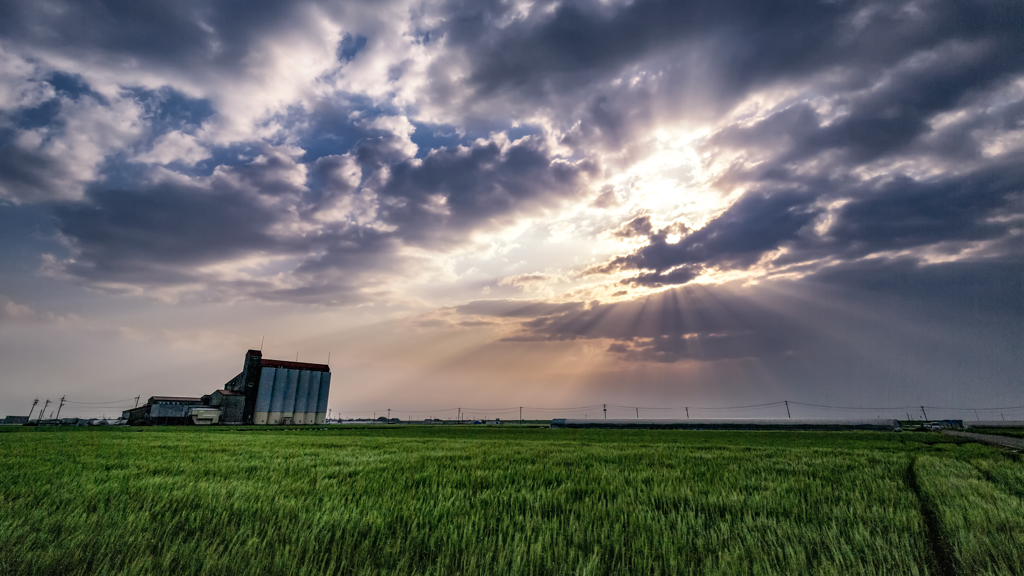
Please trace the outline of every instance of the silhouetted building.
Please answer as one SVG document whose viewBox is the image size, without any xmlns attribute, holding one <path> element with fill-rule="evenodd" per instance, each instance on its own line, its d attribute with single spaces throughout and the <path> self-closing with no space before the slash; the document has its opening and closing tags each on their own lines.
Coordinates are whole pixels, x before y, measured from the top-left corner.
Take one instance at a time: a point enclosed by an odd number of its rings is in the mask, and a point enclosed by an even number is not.
<svg viewBox="0 0 1024 576">
<path fill-rule="evenodd" d="M 160 396 L 151 397 L 145 405 L 124 412 L 123 416 L 130 425 L 149 424 L 271 424 L 323 424 L 326 419 L 331 374 L 328 365 L 309 363 L 263 359 L 260 350 L 250 350 L 246 353 L 241 372 L 225 384 L 222 388 L 200 398 Z"/>
</svg>

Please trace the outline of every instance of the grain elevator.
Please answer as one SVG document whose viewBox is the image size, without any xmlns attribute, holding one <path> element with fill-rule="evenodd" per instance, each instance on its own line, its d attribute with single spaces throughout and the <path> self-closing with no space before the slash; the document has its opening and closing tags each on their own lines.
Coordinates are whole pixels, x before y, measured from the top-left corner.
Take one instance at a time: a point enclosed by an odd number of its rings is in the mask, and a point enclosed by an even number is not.
<svg viewBox="0 0 1024 576">
<path fill-rule="evenodd" d="M 250 350 L 246 353 L 241 372 L 213 393 L 197 398 L 153 396 L 144 406 L 123 412 L 129 424 L 225 424 L 292 425 L 325 424 L 331 380 L 330 366 L 323 364 L 264 359 L 260 350 Z"/>
</svg>

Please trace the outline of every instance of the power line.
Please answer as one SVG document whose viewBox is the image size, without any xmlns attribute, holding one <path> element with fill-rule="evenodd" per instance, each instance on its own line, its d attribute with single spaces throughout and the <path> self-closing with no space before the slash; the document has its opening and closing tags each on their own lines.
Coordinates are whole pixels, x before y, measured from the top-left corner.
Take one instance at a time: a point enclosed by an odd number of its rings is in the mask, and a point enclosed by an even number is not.
<svg viewBox="0 0 1024 576">
<path fill-rule="evenodd" d="M 664 407 L 624 406 L 626 405 L 610 405 L 617 408 L 648 410 L 682 410 L 686 409 L 705 410 L 733 410 L 755 408 L 785 405 L 785 401 L 777 401 L 777 402 L 740 406 L 726 406 L 712 407 L 692 406 Z"/>
<path fill-rule="evenodd" d="M 135 400 L 137 397 L 128 397 L 130 398 L 99 402 L 78 402 L 69 400 L 65 402 L 66 404 L 85 405 L 112 405 L 130 402 Z"/>
</svg>

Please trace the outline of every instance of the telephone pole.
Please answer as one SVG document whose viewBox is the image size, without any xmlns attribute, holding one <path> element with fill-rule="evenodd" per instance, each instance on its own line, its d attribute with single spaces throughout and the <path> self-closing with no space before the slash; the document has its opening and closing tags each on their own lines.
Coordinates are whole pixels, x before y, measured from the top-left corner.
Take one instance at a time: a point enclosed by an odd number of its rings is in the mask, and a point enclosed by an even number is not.
<svg viewBox="0 0 1024 576">
<path fill-rule="evenodd" d="M 389 408 L 387 409 L 388 415 L 388 422 L 386 423 L 390 424 L 391 422 L 390 415 L 391 409 Z"/>
<path fill-rule="evenodd" d="M 791 415 L 788 403 L 788 399 L 787 401 L 784 401 L 786 406 L 787 413 L 787 417 L 791 419 Z"/>
<path fill-rule="evenodd" d="M 34 410 L 35 407 L 38 403 L 38 398 L 35 398 L 32 403 L 28 417 L 30 421 L 31 415 Z"/>
<path fill-rule="evenodd" d="M 924 406 L 920 406 L 925 420 L 928 420 L 927 414 L 926 414 Z"/>
<path fill-rule="evenodd" d="M 522 411 L 522 407 L 520 407 L 519 409 L 520 421 L 521 426 L 523 423 Z"/>
<path fill-rule="evenodd" d="M 135 398 L 135 408 L 139 407 L 138 406 L 138 404 L 140 397 L 140 395 L 137 395 Z"/>
<path fill-rule="evenodd" d="M 685 407 L 686 413 L 686 418 L 689 419 L 688 407 Z"/>
<path fill-rule="evenodd" d="M 60 403 L 57 412 L 57 419 L 59 419 L 59 416 L 61 409 L 65 402 L 65 398 L 63 395 L 60 400 Z"/>
<path fill-rule="evenodd" d="M 607 405 L 605 404 L 603 404 L 604 419 L 607 419 Z"/>
<path fill-rule="evenodd" d="M 37 417 L 37 422 L 42 420 L 45 415 L 45 411 L 48 406 L 50 403 L 49 399 L 46 399 L 45 403 L 38 416 Z"/>
</svg>

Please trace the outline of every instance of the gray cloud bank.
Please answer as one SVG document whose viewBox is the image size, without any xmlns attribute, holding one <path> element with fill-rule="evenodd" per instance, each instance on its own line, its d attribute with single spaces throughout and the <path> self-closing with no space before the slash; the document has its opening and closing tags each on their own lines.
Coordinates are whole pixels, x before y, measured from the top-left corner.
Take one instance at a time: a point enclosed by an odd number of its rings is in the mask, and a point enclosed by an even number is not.
<svg viewBox="0 0 1024 576">
<path fill-rule="evenodd" d="M 706 126 L 707 134 L 694 144 L 710 189 L 736 200 L 697 229 L 680 220 L 663 226 L 630 215 L 607 232 L 643 240 L 642 245 L 587 270 L 640 287 L 685 285 L 707 271 L 756 271 L 858 280 L 852 269 L 923 278 L 956 262 L 967 276 L 1002 270 L 992 281 L 1017 283 L 1024 253 L 1024 5 L 1015 0 L 894 2 L 763 2 L 740 0 L 702 4 L 640 0 L 628 3 L 573 2 L 357 3 L 262 1 L 239 6 L 220 2 L 7 2 L 0 6 L 4 91 L 0 96 L 0 198 L 10 203 L 47 203 L 68 254 L 50 256 L 44 267 L 49 275 L 109 291 L 191 290 L 210 298 L 251 298 L 327 304 L 365 303 L 420 266 L 416 254 L 456 251 L 478 232 L 493 231 L 597 196 L 590 185 L 649 152 L 651 131 L 671 123 Z M 699 350 L 684 331 L 629 334 L 611 352 L 651 360 L 737 356 L 743 349 L 782 354 L 787 343 L 757 337 L 759 324 L 750 329 L 709 330 Z M 524 338 L 569 338 L 582 326 L 601 326 L 599 305 L 576 320 L 539 314 Z M 467 136 L 448 141 L 415 139 L 439 126 Z M 307 67 L 281 65 L 272 55 L 288 48 Z M 503 133 L 525 125 L 535 126 L 521 140 Z"/>
</svg>

